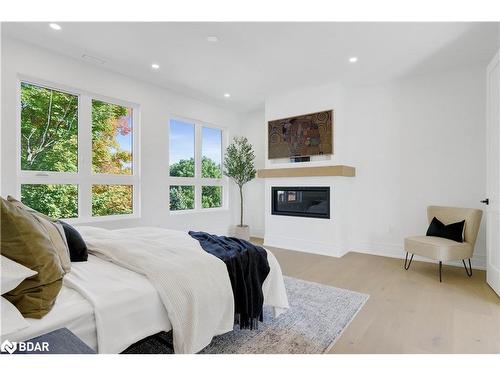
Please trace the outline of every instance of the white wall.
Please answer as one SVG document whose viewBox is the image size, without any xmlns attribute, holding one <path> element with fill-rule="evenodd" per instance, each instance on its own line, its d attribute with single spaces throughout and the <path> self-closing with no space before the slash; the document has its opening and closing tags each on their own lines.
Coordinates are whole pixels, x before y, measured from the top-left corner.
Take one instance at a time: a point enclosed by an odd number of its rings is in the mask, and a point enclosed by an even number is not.
<svg viewBox="0 0 500 375">
<path fill-rule="evenodd" d="M 481 65 L 423 76 L 406 77 L 386 85 L 351 87 L 326 85 L 274 95 L 266 100 L 266 120 L 331 108 L 335 110 L 335 154 L 329 164 L 345 164 L 355 166 L 357 174 L 349 190 L 352 194 L 352 203 L 340 213 L 334 209 L 333 215 L 349 215 L 348 250 L 391 256 L 401 256 L 404 236 L 426 233 L 426 206 L 433 204 L 483 208 L 479 202 L 485 196 L 485 67 Z M 482 225 L 476 248 L 474 264 L 481 267 L 485 265 L 485 244 L 484 225 Z M 267 139 L 265 123 L 262 133 L 264 145 Z M 304 232 L 311 221 L 303 218 Z M 267 163 L 267 167 L 278 166 Z"/>
<path fill-rule="evenodd" d="M 175 115 L 200 120 L 227 128 L 231 138 L 238 123 L 238 116 L 230 112 L 146 83 L 125 77 L 80 61 L 52 53 L 34 46 L 3 37 L 2 42 L 2 95 L 1 138 L 2 142 L 1 153 L 1 191 L 3 196 L 16 193 L 16 133 L 16 89 L 18 74 L 24 75 L 110 97 L 141 104 L 141 168 L 142 190 L 141 199 L 142 217 L 138 219 L 108 221 L 94 224 L 112 228 L 117 227 L 144 225 L 156 225 L 185 230 L 190 229 L 205 230 L 225 234 L 231 223 L 232 213 L 228 210 L 223 211 L 170 215 L 168 207 L 168 146 L 167 131 L 169 115 Z M 230 206 L 233 201 L 231 193 Z"/>
<path fill-rule="evenodd" d="M 497 45 L 499 49 L 500 47 L 500 23 L 498 23 L 497 28 L 498 29 L 497 36 Z"/>
<path fill-rule="evenodd" d="M 264 180 L 256 178 L 244 186 L 244 224 L 249 225 L 251 236 L 264 237 L 264 209 L 265 205 L 264 188 Z M 256 157 L 255 162 L 256 169 L 260 169 L 265 167 L 265 146 L 262 135 L 262 129 L 265 123 L 264 109 L 263 107 L 256 110 L 246 113 L 240 115 L 239 128 L 238 132 L 240 136 L 245 136 L 253 146 Z M 237 206 L 233 211 L 234 217 L 232 222 L 239 222 L 239 209 Z M 238 206 L 238 200 L 234 200 L 234 205 Z"/>
<path fill-rule="evenodd" d="M 341 164 L 344 156 L 347 144 L 343 140 L 346 133 L 343 118 L 345 114 L 342 108 L 343 94 L 343 87 L 335 83 L 329 83 L 318 86 L 313 86 L 272 95 L 267 98 L 265 104 L 265 113 L 266 121 L 264 125 L 263 133 L 265 146 L 265 158 L 266 168 L 296 167 L 301 165 L 292 163 L 288 160 L 283 160 L 279 159 L 278 162 L 268 159 L 267 130 L 267 121 L 294 116 L 309 113 L 333 109 L 334 113 L 334 154 L 325 158 L 321 157 L 313 157 L 308 166 L 316 166 L 334 164 Z"/>
<path fill-rule="evenodd" d="M 402 240 L 406 236 L 425 233 L 427 225 L 425 207 L 432 204 L 484 208 L 479 202 L 485 195 L 485 66 L 476 66 L 458 70 L 417 77 L 408 78 L 383 86 L 347 88 L 345 92 L 345 106 L 347 126 L 351 129 L 349 140 L 349 162 L 358 169 L 354 187 L 353 222 L 351 234 L 351 249 L 384 255 L 397 256 L 401 254 Z M 476 248 L 475 265 L 485 266 L 485 244 L 484 225 L 482 225 Z"/>
</svg>

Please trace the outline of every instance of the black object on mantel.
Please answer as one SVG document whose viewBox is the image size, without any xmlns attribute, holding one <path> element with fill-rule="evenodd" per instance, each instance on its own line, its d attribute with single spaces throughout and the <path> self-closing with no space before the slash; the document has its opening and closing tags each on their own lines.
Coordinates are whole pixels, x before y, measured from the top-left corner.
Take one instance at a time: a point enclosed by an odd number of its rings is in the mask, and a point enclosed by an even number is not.
<svg viewBox="0 0 500 375">
<path fill-rule="evenodd" d="M 291 157 L 290 160 L 293 163 L 310 162 L 310 156 L 300 156 L 296 157 Z"/>
</svg>

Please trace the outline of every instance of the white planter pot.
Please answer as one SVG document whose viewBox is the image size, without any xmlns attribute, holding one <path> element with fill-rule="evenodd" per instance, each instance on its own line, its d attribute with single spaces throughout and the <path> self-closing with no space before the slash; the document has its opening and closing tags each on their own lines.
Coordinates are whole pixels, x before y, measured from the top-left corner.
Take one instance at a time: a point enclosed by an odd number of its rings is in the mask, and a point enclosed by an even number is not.
<svg viewBox="0 0 500 375">
<path fill-rule="evenodd" d="M 250 237 L 249 225 L 239 226 L 239 225 L 234 227 L 234 237 L 248 241 L 249 241 Z"/>
</svg>

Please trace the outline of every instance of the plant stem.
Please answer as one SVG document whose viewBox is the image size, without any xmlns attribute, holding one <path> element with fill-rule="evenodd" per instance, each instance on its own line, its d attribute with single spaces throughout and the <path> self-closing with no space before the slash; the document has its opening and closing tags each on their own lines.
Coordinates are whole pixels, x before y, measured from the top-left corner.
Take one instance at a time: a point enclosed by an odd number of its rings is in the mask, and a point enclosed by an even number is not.
<svg viewBox="0 0 500 375">
<path fill-rule="evenodd" d="M 242 185 L 239 185 L 240 195 L 240 226 L 243 227 L 243 196 Z"/>
</svg>

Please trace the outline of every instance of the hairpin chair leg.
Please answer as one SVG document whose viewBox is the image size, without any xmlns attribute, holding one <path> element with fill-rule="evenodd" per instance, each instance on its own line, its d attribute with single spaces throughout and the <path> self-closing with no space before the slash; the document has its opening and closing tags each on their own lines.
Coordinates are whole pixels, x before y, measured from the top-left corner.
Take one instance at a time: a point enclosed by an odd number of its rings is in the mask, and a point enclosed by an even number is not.
<svg viewBox="0 0 500 375">
<path fill-rule="evenodd" d="M 469 270 L 466 265 L 465 260 L 462 260 L 465 270 L 469 278 L 470 277 L 472 276 L 471 260 L 470 258 L 468 259 L 469 265 Z"/>
<path fill-rule="evenodd" d="M 410 259 L 409 263 L 407 263 L 408 259 L 408 252 L 406 252 L 405 262 L 404 266 L 405 270 L 408 270 L 411 264 L 414 254 L 412 254 Z"/>
<path fill-rule="evenodd" d="M 439 279 L 441 283 L 442 281 L 442 261 L 439 261 Z"/>
</svg>

